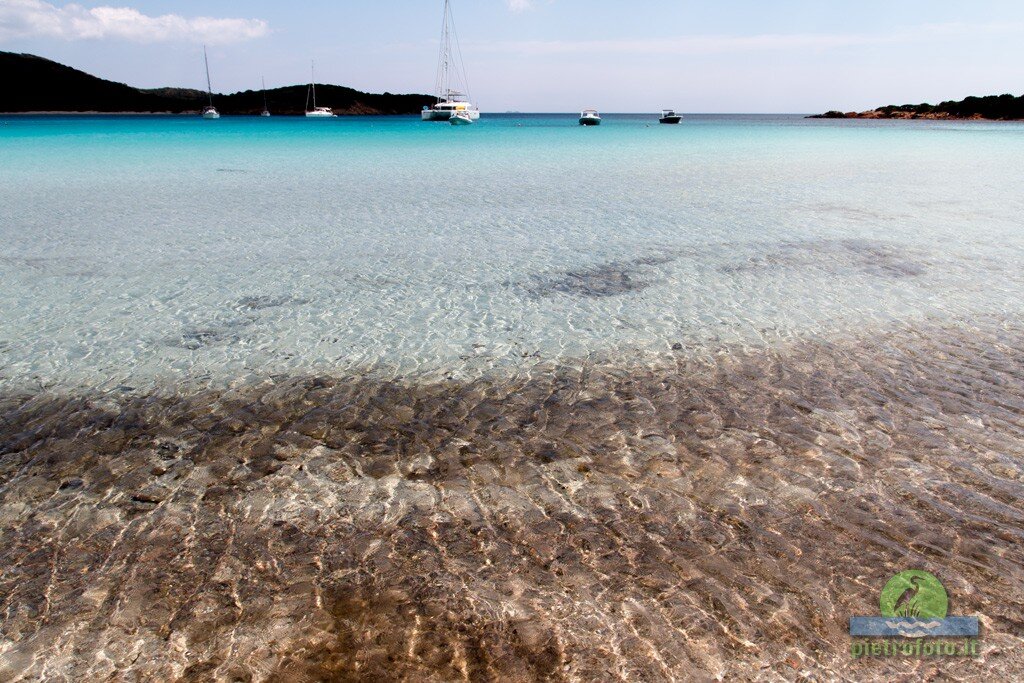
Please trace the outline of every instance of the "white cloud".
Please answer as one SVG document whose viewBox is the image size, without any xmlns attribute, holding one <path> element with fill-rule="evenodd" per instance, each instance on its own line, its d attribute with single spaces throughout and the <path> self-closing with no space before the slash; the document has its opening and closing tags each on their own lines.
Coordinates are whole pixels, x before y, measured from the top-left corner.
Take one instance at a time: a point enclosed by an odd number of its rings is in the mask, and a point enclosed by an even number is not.
<svg viewBox="0 0 1024 683">
<path fill-rule="evenodd" d="M 522 12 L 533 8 L 533 0 L 507 0 L 510 9 L 514 12 Z"/>
<path fill-rule="evenodd" d="M 87 8 L 74 3 L 59 7 L 42 0 L 0 0 L 0 40 L 28 37 L 47 37 L 68 40 L 103 39 L 108 38 L 143 42 L 184 41 L 215 44 L 232 43 L 266 36 L 270 30 L 266 21 L 255 19 L 197 17 L 188 18 L 172 14 L 157 16 L 148 16 L 133 8 L 104 6 Z"/>
</svg>

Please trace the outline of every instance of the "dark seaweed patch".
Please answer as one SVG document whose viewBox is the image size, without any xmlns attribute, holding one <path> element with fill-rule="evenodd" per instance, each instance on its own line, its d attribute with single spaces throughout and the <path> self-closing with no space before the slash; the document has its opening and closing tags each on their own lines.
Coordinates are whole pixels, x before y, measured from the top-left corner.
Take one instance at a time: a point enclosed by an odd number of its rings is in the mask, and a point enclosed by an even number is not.
<svg viewBox="0 0 1024 683">
<path fill-rule="evenodd" d="M 46 268 L 48 264 L 53 263 L 57 259 L 44 257 L 22 257 L 0 256 L 0 264 L 4 264 L 20 266 L 24 266 L 36 270 L 41 270 Z"/>
<path fill-rule="evenodd" d="M 765 253 L 748 257 L 742 261 L 727 263 L 719 267 L 719 271 L 728 274 L 734 274 L 796 268 L 818 269 L 838 274 L 856 272 L 891 278 L 913 277 L 925 274 L 927 270 L 927 262 L 923 256 L 905 247 L 879 241 L 852 239 L 838 240 L 809 240 L 784 242 L 775 246 Z"/>
<path fill-rule="evenodd" d="M 622 261 L 617 261 L 588 268 L 569 270 L 548 275 L 537 275 L 524 287 L 531 295 L 539 297 L 547 297 L 558 295 L 599 298 L 623 295 L 643 290 L 659 281 L 653 267 L 672 262 L 677 257 L 664 255 L 653 255 Z"/>
<path fill-rule="evenodd" d="M 184 332 L 181 336 L 181 346 L 186 349 L 195 350 L 205 346 L 209 346 L 233 340 L 232 336 L 224 330 L 212 329 L 197 329 Z"/>
<path fill-rule="evenodd" d="M 237 343 L 243 339 L 242 330 L 255 321 L 247 319 L 239 319 L 239 320 L 220 325 L 187 329 L 181 333 L 180 337 L 171 340 L 170 345 L 192 350 L 196 350 L 206 347 L 219 346 Z"/>
<path fill-rule="evenodd" d="M 237 302 L 235 308 L 245 310 L 257 311 L 289 305 L 298 305 L 309 303 L 308 299 L 294 297 L 289 295 L 252 295 L 240 298 Z"/>
</svg>

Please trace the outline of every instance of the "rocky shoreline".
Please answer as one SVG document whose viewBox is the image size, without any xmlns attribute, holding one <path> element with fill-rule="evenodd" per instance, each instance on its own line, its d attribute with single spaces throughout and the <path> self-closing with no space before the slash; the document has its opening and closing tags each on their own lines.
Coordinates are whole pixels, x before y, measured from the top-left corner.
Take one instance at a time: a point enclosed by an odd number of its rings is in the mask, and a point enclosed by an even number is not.
<svg viewBox="0 0 1024 683">
<path fill-rule="evenodd" d="M 898 110 L 894 111 L 888 111 L 884 109 L 877 109 L 861 112 L 851 112 L 831 111 L 821 114 L 808 116 L 809 119 L 881 119 L 916 120 L 990 120 L 979 114 L 975 114 L 968 116 L 957 116 L 944 112 L 915 112 Z M 1021 119 L 1008 119 L 1012 121 Z"/>
<path fill-rule="evenodd" d="M 921 104 L 891 105 L 861 112 L 846 112 L 835 110 L 806 117 L 813 119 L 887 119 L 910 120 L 972 120 L 1017 121 L 1024 120 L 1024 96 L 1017 97 L 1007 94 L 998 96 L 970 97 L 960 101 L 947 101 L 937 105 Z"/>
</svg>

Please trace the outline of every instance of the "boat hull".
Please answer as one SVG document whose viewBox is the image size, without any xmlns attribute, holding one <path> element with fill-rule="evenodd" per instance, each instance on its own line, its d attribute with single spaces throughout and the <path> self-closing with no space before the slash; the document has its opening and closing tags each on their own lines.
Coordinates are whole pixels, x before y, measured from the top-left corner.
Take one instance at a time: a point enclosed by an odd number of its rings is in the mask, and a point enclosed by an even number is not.
<svg viewBox="0 0 1024 683">
<path fill-rule="evenodd" d="M 666 117 L 659 118 L 659 123 L 664 124 L 679 124 L 682 118 L 681 116 L 670 116 Z"/>
<path fill-rule="evenodd" d="M 470 117 L 466 116 L 452 116 L 449 121 L 451 125 L 456 126 L 461 126 L 470 125 L 474 122 Z"/>
<path fill-rule="evenodd" d="M 308 112 L 304 115 L 308 118 L 334 118 L 337 116 L 332 113 L 318 112 Z"/>
<path fill-rule="evenodd" d="M 421 119 L 424 121 L 430 121 L 447 122 L 451 120 L 456 111 L 450 110 L 435 110 L 429 109 L 421 111 Z M 477 110 L 464 110 L 472 121 L 477 121 L 480 117 L 480 112 Z"/>
<path fill-rule="evenodd" d="M 579 124 L 582 126 L 596 126 L 601 124 L 601 118 L 585 117 L 581 117 L 579 120 Z"/>
<path fill-rule="evenodd" d="M 202 114 L 202 118 L 207 119 L 220 119 L 220 114 L 216 112 L 205 112 Z"/>
</svg>

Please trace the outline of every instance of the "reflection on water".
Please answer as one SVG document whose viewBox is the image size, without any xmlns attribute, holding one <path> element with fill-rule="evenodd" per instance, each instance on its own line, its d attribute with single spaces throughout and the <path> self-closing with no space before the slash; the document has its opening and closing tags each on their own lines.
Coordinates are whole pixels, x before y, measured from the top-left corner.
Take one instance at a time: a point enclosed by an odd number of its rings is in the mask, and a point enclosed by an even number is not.
<svg viewBox="0 0 1024 683">
<path fill-rule="evenodd" d="M 11 394 L 2 400 L 0 457 L 0 677 L 117 678 L 130 666 L 134 676 L 166 680 L 474 679 L 536 680 L 792 679 L 801 676 L 887 680 L 916 671 L 912 662 L 850 662 L 847 619 L 877 612 L 877 593 L 891 574 L 912 566 L 938 575 L 952 595 L 956 614 L 983 616 L 983 656 L 944 669 L 952 678 L 1009 678 L 1024 667 L 1020 625 L 1024 622 L 1024 321 L 905 326 L 889 334 L 698 358 L 686 355 L 645 367 L 594 359 L 461 383 L 275 375 L 231 390 L 165 389 L 160 393 Z"/>
</svg>

